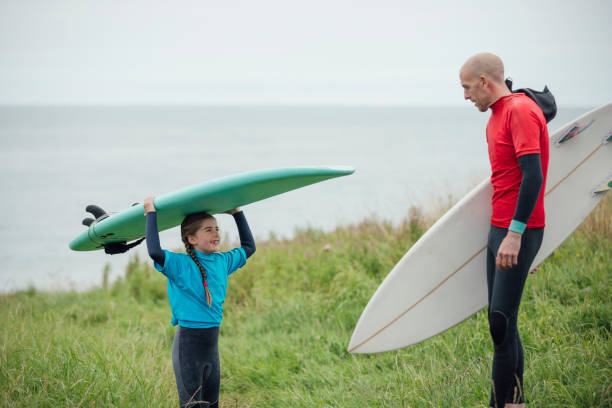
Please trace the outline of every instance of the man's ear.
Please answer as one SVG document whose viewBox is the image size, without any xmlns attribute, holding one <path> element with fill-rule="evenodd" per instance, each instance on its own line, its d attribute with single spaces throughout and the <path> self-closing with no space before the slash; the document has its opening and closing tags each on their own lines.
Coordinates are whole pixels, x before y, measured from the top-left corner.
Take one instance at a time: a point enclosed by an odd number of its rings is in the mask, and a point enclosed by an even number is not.
<svg viewBox="0 0 612 408">
<path fill-rule="evenodd" d="M 483 87 L 486 87 L 489 83 L 489 81 L 487 77 L 483 74 L 481 74 L 479 78 L 479 80 L 482 84 Z"/>
<path fill-rule="evenodd" d="M 493 92 L 495 87 L 495 86 L 491 80 L 486 75 L 482 74 L 479 79 L 481 81 L 482 85 L 483 88 L 488 90 L 489 92 Z"/>
</svg>

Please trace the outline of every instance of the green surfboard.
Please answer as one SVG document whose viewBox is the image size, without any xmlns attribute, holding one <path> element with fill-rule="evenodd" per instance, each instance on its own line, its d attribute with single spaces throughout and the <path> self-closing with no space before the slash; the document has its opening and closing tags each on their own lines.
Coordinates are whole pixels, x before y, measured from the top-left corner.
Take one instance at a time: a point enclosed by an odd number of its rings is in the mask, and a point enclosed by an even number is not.
<svg viewBox="0 0 612 408">
<path fill-rule="evenodd" d="M 352 174 L 355 169 L 348 167 L 291 167 L 247 172 L 209 181 L 157 197 L 153 200 L 158 216 L 158 229 L 162 231 L 179 225 L 185 216 L 191 213 L 203 211 L 213 214 L 225 211 L 315 183 L 338 177 Z M 145 236 L 145 226 L 144 207 L 140 203 L 127 209 L 92 222 L 87 229 L 70 242 L 69 247 L 76 251 L 88 251 L 100 249 L 107 244 L 133 241 Z"/>
</svg>

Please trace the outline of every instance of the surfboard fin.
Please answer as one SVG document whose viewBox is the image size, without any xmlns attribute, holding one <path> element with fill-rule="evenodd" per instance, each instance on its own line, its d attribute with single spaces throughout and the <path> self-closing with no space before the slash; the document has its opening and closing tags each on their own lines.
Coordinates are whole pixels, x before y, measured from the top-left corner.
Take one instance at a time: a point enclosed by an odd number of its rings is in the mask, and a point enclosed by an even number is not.
<svg viewBox="0 0 612 408">
<path fill-rule="evenodd" d="M 100 207 L 96 205 L 88 205 L 86 208 L 86 212 L 88 212 L 92 214 L 95 218 L 95 219 L 88 217 L 82 220 L 82 224 L 85 226 L 89 227 L 95 222 L 97 222 L 108 217 L 108 214 Z"/>
<path fill-rule="evenodd" d="M 97 220 L 108 217 L 108 215 L 105 210 L 104 210 L 100 207 L 96 205 L 88 205 L 86 208 L 86 212 L 88 212 L 92 214 L 95 218 Z"/>
<path fill-rule="evenodd" d="M 112 255 L 117 254 L 124 253 L 143 242 L 146 239 L 144 238 L 139 239 L 128 244 L 125 241 L 102 244 L 104 248 L 105 253 Z M 86 207 L 86 212 L 92 214 L 95 218 L 88 217 L 82 220 L 82 224 L 88 227 L 90 227 L 95 223 L 109 217 L 105 210 L 100 207 L 96 205 L 91 204 Z M 138 203 L 133 204 L 137 205 Z"/>
<path fill-rule="evenodd" d="M 593 124 L 595 120 L 591 120 L 588 124 L 580 126 L 582 125 L 576 123 L 565 132 L 561 135 L 555 143 L 556 146 L 558 146 L 583 132 L 587 129 Z"/>
<path fill-rule="evenodd" d="M 605 193 L 611 190 L 612 190 L 612 176 L 611 176 L 603 183 L 593 190 L 593 195 L 598 194 Z"/>
</svg>

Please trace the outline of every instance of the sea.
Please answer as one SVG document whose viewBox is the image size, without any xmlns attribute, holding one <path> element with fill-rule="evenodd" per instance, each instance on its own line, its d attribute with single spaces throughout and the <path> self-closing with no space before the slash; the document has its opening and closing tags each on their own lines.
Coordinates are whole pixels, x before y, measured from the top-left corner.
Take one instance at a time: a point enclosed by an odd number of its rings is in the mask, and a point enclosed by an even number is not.
<svg viewBox="0 0 612 408">
<path fill-rule="evenodd" d="M 298 231 L 313 227 L 326 231 L 371 219 L 400 223 L 415 206 L 425 213 L 435 211 L 457 200 L 490 174 L 485 133 L 489 113 L 479 113 L 474 107 L 218 106 L 0 106 L 0 294 L 32 289 L 45 291 L 82 290 L 101 285 L 104 268 L 108 268 L 111 280 L 121 277 L 130 258 L 136 255 L 146 259 L 144 243 L 125 254 L 107 255 L 103 251 L 75 252 L 67 244 L 86 227 L 81 224 L 87 204 L 96 204 L 111 213 L 120 211 L 150 196 L 159 196 L 187 186 L 242 172 L 280 167 L 341 165 L 356 168 L 353 175 L 323 182 L 248 205 L 243 208 L 256 240 L 291 238 Z M 587 111 L 592 107 L 559 108 L 557 116 L 549 125 L 550 133 Z M 239 241 L 232 217 L 223 214 L 217 216 L 225 243 L 232 245 Z M 170 249 L 182 248 L 178 227 L 160 233 L 162 247 Z"/>
</svg>

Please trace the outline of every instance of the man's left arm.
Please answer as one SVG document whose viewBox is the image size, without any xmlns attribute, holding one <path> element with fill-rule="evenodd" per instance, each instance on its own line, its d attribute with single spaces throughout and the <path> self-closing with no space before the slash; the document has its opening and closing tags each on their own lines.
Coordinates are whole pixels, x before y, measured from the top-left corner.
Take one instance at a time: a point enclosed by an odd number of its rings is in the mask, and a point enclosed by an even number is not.
<svg viewBox="0 0 612 408">
<path fill-rule="evenodd" d="M 540 154 L 527 154 L 519 156 L 517 160 L 522 172 L 522 178 L 515 213 L 506 236 L 500 245 L 497 255 L 496 262 L 497 268 L 501 270 L 512 267 L 517 265 L 521 242 L 521 238 L 529 219 L 538 199 L 543 182 L 543 177 L 541 165 Z"/>
</svg>

